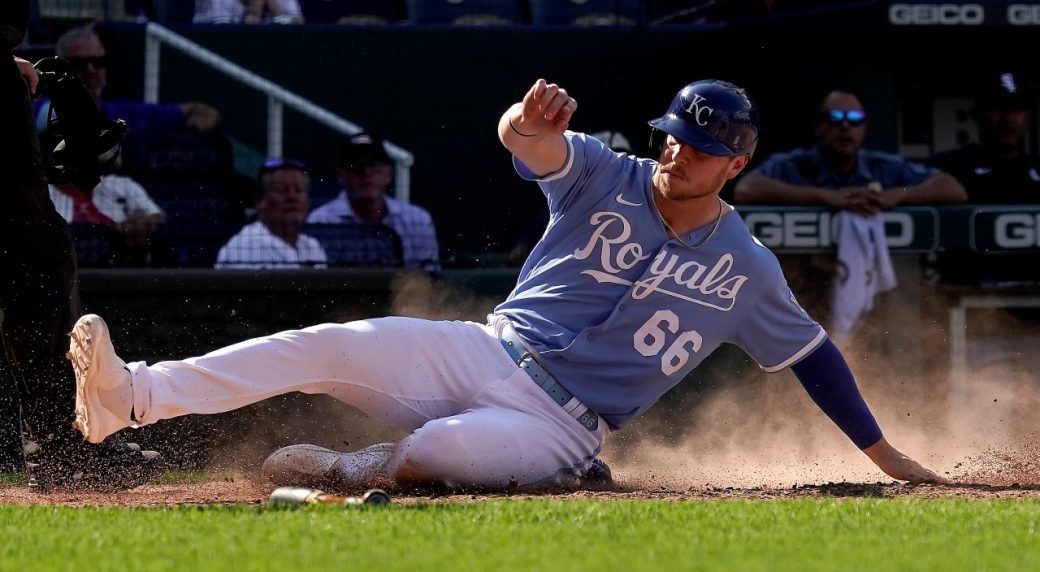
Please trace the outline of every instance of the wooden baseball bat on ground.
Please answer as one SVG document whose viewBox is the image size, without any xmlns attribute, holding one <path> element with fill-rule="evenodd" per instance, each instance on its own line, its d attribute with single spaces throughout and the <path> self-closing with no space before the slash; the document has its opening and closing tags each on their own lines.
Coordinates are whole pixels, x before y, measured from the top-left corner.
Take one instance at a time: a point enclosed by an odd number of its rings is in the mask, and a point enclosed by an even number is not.
<svg viewBox="0 0 1040 572">
<path fill-rule="evenodd" d="M 390 495 L 382 489 L 372 489 L 359 497 L 344 496 L 332 494 L 318 489 L 299 487 L 279 487 L 272 492 L 270 499 L 272 506 L 293 506 L 317 504 L 342 505 L 382 505 L 391 503 Z"/>
</svg>

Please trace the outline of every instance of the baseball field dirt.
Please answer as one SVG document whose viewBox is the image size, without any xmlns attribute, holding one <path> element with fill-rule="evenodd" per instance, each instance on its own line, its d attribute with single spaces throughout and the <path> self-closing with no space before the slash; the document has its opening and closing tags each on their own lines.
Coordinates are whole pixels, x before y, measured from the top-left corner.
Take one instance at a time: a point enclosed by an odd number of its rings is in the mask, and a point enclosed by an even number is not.
<svg viewBox="0 0 1040 572">
<path fill-rule="evenodd" d="M 807 498 L 901 498 L 941 499 L 948 498 L 989 500 L 1040 498 L 1040 474 L 1034 473 L 1029 481 L 1024 480 L 1030 475 L 1010 473 L 1007 478 L 991 477 L 988 482 L 974 481 L 966 476 L 964 481 L 949 485 L 910 485 L 891 482 L 841 482 L 777 487 L 769 486 L 745 487 L 663 484 L 649 480 L 637 482 L 622 479 L 610 488 L 546 493 L 536 495 L 521 493 L 474 493 L 458 494 L 435 491 L 394 491 L 394 503 L 420 503 L 471 502 L 491 499 L 543 497 L 547 494 L 560 498 L 610 500 L 614 499 L 693 500 L 711 501 L 736 499 L 762 501 Z M 215 474 L 212 480 L 188 483 L 148 484 L 123 492 L 62 491 L 35 492 L 20 484 L 12 484 L 0 487 L 0 504 L 13 505 L 105 506 L 150 507 L 243 503 L 260 505 L 266 503 L 275 487 L 252 475 L 234 474 Z"/>
</svg>

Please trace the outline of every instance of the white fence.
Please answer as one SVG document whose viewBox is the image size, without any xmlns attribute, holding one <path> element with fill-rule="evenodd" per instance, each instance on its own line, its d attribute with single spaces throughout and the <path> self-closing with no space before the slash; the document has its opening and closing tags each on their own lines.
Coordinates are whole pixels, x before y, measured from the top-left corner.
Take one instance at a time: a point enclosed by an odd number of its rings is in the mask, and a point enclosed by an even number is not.
<svg viewBox="0 0 1040 572">
<path fill-rule="evenodd" d="M 361 127 L 294 93 L 252 72 L 184 37 L 154 22 L 149 22 L 146 27 L 144 85 L 144 101 L 158 103 L 160 86 L 161 47 L 164 45 L 177 50 L 190 57 L 267 96 L 267 156 L 272 157 L 283 157 L 283 123 L 284 107 L 288 107 L 339 133 L 349 136 L 364 131 Z M 395 197 L 406 202 L 410 202 L 410 169 L 414 162 L 413 153 L 386 141 L 386 150 L 395 163 Z"/>
</svg>

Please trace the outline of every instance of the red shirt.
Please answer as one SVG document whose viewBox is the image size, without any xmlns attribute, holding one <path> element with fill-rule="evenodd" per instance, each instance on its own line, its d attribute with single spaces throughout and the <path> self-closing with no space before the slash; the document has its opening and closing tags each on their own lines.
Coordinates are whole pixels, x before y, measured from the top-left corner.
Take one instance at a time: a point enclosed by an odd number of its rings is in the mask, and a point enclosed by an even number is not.
<svg viewBox="0 0 1040 572">
<path fill-rule="evenodd" d="M 82 192 L 79 188 L 74 185 L 64 185 L 57 188 L 60 192 L 70 197 L 73 201 L 73 213 L 71 222 L 90 222 L 103 224 L 111 226 L 113 222 L 110 218 L 100 212 L 94 204 L 90 195 Z"/>
</svg>

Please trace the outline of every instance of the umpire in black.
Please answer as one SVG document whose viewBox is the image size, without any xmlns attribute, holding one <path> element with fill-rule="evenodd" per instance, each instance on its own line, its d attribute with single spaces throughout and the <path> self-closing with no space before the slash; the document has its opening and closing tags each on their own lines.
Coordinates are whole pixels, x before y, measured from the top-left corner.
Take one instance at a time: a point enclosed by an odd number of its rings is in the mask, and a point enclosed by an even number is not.
<svg viewBox="0 0 1040 572">
<path fill-rule="evenodd" d="M 71 427 L 75 392 L 72 369 L 66 359 L 67 335 L 79 314 L 76 259 L 65 220 L 57 213 L 48 195 L 47 170 L 32 115 L 30 88 L 43 88 L 37 71 L 27 62 L 14 57 L 12 50 L 20 44 L 28 27 L 30 0 L 3 0 L 0 4 L 0 200 L 0 329 L 3 343 L 0 368 L 0 468 L 19 471 L 25 468 L 21 432 L 40 449 L 30 457 L 29 472 L 43 487 L 72 485 L 119 488 L 145 472 L 137 469 L 143 455 L 124 443 L 101 448 L 85 445 Z M 92 114 L 71 113 L 65 131 L 65 159 L 72 164 L 96 164 L 96 148 L 82 143 L 97 137 L 97 129 L 83 127 L 101 124 Z M 74 102 L 67 109 L 84 110 L 78 91 L 68 90 L 60 98 Z M 92 190 L 98 173 L 88 172 L 85 180 L 93 180 Z"/>
</svg>

